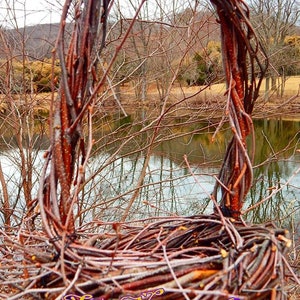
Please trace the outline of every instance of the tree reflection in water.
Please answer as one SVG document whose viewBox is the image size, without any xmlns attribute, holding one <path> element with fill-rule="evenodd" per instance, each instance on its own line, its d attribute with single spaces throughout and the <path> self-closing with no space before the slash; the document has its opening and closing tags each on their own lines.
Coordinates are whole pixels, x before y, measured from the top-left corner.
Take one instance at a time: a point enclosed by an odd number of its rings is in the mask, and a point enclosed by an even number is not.
<svg viewBox="0 0 300 300">
<path fill-rule="evenodd" d="M 181 126 L 169 126 L 153 148 L 152 154 L 146 169 L 145 175 L 141 189 L 130 211 L 130 218 L 141 218 L 150 216 L 169 215 L 175 214 L 188 215 L 212 212 L 212 205 L 209 196 L 213 189 L 215 180 L 213 176 L 218 174 L 226 146 L 229 141 L 230 131 L 226 125 L 218 132 L 215 143 L 211 141 L 218 123 L 199 122 L 193 125 Z M 300 217 L 300 155 L 299 151 L 300 123 L 295 121 L 271 120 L 255 120 L 256 146 L 254 168 L 254 183 L 244 205 L 244 211 L 262 201 L 261 205 L 252 209 L 245 214 L 245 218 L 251 222 L 260 223 L 268 221 L 274 221 L 280 226 L 295 228 Z M 136 135 L 128 144 L 119 151 L 121 137 L 127 134 L 134 134 L 138 130 L 130 125 L 122 123 L 116 124 L 111 123 L 118 128 L 117 134 L 111 135 L 99 130 L 95 135 L 102 146 L 94 149 L 94 153 L 89 162 L 89 169 L 86 174 L 86 183 L 80 195 L 77 220 L 80 225 L 92 219 L 113 220 L 120 219 L 128 202 L 135 190 L 144 162 L 145 148 L 151 132 Z M 22 195 L 19 188 L 20 178 L 16 164 L 16 158 L 13 150 L 4 150 L 2 144 L 1 162 L 7 181 L 12 203 L 16 203 L 15 208 L 16 219 L 20 218 L 23 210 Z M 42 161 L 42 151 L 40 151 L 35 162 L 35 179 L 37 180 Z M 183 159 L 184 155 L 187 156 L 193 172 L 199 182 L 192 176 Z M 37 181 L 35 181 L 33 195 L 36 193 Z"/>
</svg>

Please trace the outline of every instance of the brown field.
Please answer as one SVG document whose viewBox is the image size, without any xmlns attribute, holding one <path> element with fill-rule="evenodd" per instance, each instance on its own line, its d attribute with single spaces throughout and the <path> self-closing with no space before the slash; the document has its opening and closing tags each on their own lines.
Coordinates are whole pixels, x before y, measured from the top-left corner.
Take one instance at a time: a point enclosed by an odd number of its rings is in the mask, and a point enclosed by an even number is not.
<svg viewBox="0 0 300 300">
<path fill-rule="evenodd" d="M 255 106 L 254 107 L 253 118 L 260 118 L 265 117 L 272 118 L 276 118 L 280 117 L 286 119 L 300 119 L 300 76 L 295 76 L 288 79 L 285 83 L 285 88 L 283 96 L 281 96 L 275 91 L 270 91 L 267 99 L 265 92 L 265 79 L 262 83 L 259 97 Z M 187 87 L 182 87 L 176 86 L 172 87 L 171 92 L 168 98 L 168 103 L 172 104 L 176 102 L 180 102 L 183 98 L 188 98 L 183 102 L 178 105 L 186 108 L 186 111 L 182 110 L 182 113 L 189 113 L 190 110 L 210 113 L 214 111 L 216 115 L 223 114 L 226 101 L 226 95 L 225 97 L 226 88 L 224 83 L 210 85 L 206 88 L 197 86 Z M 122 90 L 121 99 L 122 104 L 129 112 L 137 107 L 142 105 L 151 108 L 159 106 L 159 95 L 154 84 L 148 91 L 148 100 L 143 103 L 133 99 L 135 98 L 134 92 L 128 86 Z M 110 98 L 110 104 L 113 99 Z M 204 89 L 200 93 L 200 89 Z"/>
<path fill-rule="evenodd" d="M 206 87 L 202 86 L 183 87 L 178 85 L 173 86 L 168 97 L 167 106 L 179 102 L 178 106 L 181 110 L 177 114 L 183 115 L 188 114 L 192 111 L 198 111 L 201 115 L 212 114 L 215 116 L 219 116 L 223 114 L 226 101 L 225 95 L 226 89 L 224 82 Z M 253 117 L 258 118 L 268 117 L 269 118 L 300 119 L 300 76 L 295 76 L 287 79 L 283 96 L 278 95 L 277 91 L 270 91 L 268 100 L 265 95 L 265 79 L 261 86 L 260 95 L 254 108 Z M 155 110 L 159 111 L 161 103 L 157 89 L 155 84 L 151 84 L 147 92 L 148 97 L 146 101 L 137 101 L 134 89 L 129 83 L 121 88 L 121 92 L 120 97 L 122 106 L 126 112 L 130 114 L 142 107 L 149 110 Z M 50 93 L 41 93 L 39 94 L 26 95 L 26 100 L 19 95 L 13 95 L 15 103 L 21 107 L 26 103 L 34 106 L 34 113 L 37 115 L 47 115 L 49 111 L 51 97 Z M 111 94 L 107 94 L 98 106 L 104 108 L 107 113 L 113 113 L 119 110 L 118 105 Z M 7 108 L 4 94 L 0 98 L 0 112 L 4 113 Z"/>
</svg>

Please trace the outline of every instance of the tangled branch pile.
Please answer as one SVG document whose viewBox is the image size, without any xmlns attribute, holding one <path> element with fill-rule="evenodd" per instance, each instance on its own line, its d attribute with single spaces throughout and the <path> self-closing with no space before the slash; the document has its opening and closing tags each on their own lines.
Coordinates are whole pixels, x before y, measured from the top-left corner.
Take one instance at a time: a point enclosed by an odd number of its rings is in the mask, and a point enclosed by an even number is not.
<svg viewBox="0 0 300 300">
<path fill-rule="evenodd" d="M 60 299 L 71 294 L 81 295 L 88 294 L 95 299 L 116 299 L 127 294 L 140 299 L 150 299 L 157 296 L 163 299 L 227 299 L 232 296 L 241 299 L 287 299 L 285 287 L 287 269 L 298 284 L 299 282 L 284 258 L 285 249 L 291 245 L 286 232 L 271 226 L 249 226 L 239 221 L 242 204 L 251 185 L 252 167 L 246 146 L 246 138 L 252 131 L 251 114 L 265 68 L 261 65 L 259 57 L 262 50 L 249 21 L 249 12 L 245 3 L 239 0 L 211 1 L 215 6 L 222 30 L 223 57 L 228 88 L 227 114 L 233 131 L 233 138 L 229 146 L 212 198 L 215 203 L 216 214 L 187 217 L 165 217 L 160 219 L 118 223 L 92 222 L 77 229 L 73 213 L 80 191 L 84 185 L 84 172 L 92 145 L 92 108 L 97 92 L 104 82 L 108 71 L 127 36 L 122 41 L 104 75 L 98 81 L 95 71 L 100 52 L 103 47 L 103 39 L 99 39 L 99 23 L 105 33 L 105 24 L 110 1 L 97 1 L 87 0 L 77 1 L 75 7 L 75 26 L 65 60 L 64 32 L 67 15 L 72 0 L 67 0 L 64 6 L 61 27 L 54 54 L 58 53 L 62 67 L 62 78 L 58 97 L 53 103 L 51 125 L 51 144 L 41 176 L 38 200 L 41 221 L 44 230 L 27 231 L 25 224 L 16 234 L 2 232 L 0 279 L 2 285 L 0 298 L 19 299 Z M 82 131 L 82 122 L 87 115 L 90 128 L 86 146 Z M 223 196 L 218 207 L 217 200 L 219 186 Z M 142 1 L 132 21 L 132 26 L 144 1 Z M 260 80 L 256 81 L 256 74 L 260 74 Z M 17 259 L 18 267 L 14 264 Z"/>
<path fill-rule="evenodd" d="M 162 299 L 227 299 L 232 296 L 241 299 L 288 299 L 285 287 L 288 265 L 284 257 L 285 250 L 291 245 L 286 232 L 269 225 L 264 227 L 258 226 L 247 226 L 242 223 L 212 215 L 201 215 L 190 217 L 165 217 L 154 220 L 142 220 L 135 222 L 122 224 L 112 223 L 91 223 L 77 231 L 77 236 L 68 236 L 64 244 L 60 235 L 54 241 L 39 232 L 23 232 L 20 236 L 22 243 L 6 235 L 1 250 L 4 255 L 1 268 L 2 296 L 5 288 L 15 293 L 10 299 L 25 299 L 30 296 L 34 299 L 60 299 L 65 295 L 92 295 L 94 299 L 115 299 L 129 295 L 136 300 L 145 291 L 162 291 L 156 296 Z M 21 261 L 22 265 L 17 268 L 11 257 Z M 143 299 L 150 299 L 155 296 L 150 292 Z M 59 253 L 54 243 L 61 247 Z"/>
</svg>

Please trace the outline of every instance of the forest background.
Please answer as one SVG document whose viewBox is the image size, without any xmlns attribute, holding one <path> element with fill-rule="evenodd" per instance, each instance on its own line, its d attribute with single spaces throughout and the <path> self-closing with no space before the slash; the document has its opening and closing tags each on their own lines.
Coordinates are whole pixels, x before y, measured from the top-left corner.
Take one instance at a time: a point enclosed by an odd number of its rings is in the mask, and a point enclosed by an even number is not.
<svg viewBox="0 0 300 300">
<path fill-rule="evenodd" d="M 105 98 L 100 101 L 115 104 L 113 100 L 121 101 L 121 95 L 125 95 L 123 101 L 134 106 L 144 101 L 162 101 L 166 94 L 171 81 L 175 92 L 176 87 L 185 88 L 189 96 L 198 90 L 192 87 L 208 85 L 220 94 L 225 92 L 225 86 L 216 86 L 224 81 L 221 53 L 219 26 L 212 9 L 206 1 L 194 2 L 186 2 L 174 1 L 172 9 L 168 9 L 168 2 L 160 1 L 146 3 L 126 42 L 116 60 L 110 75 L 110 85 L 114 91 L 106 94 Z M 51 75 L 55 77 L 55 87 L 59 85 L 60 66 L 58 60 L 53 71 L 51 65 L 51 54 L 58 32 L 59 24 L 42 24 L 31 26 L 20 27 L 18 17 L 20 13 L 12 7 L 7 19 L 8 28 L 2 27 L 1 36 L 0 62 L 2 67 L 0 76 L 1 80 L 0 84 L 2 95 L 6 93 L 7 83 L 12 94 L 38 94 L 51 92 Z M 280 97 L 297 93 L 298 89 L 298 77 L 300 73 L 300 47 L 299 2 L 294 0 L 286 1 L 273 1 L 269 2 L 256 0 L 248 2 L 252 13 L 252 19 L 270 62 L 270 67 L 261 93 L 264 99 L 274 101 Z M 126 5 L 122 1 L 116 3 L 112 10 L 108 24 L 108 30 L 106 50 L 107 55 L 102 58 L 103 68 L 107 65 L 115 48 L 129 25 L 131 18 L 130 11 L 134 11 L 135 3 Z M 9 84 L 7 82 L 7 71 L 5 67 L 8 58 L 11 63 Z M 52 8 L 58 12 L 61 8 L 58 2 L 53 4 Z M 44 98 L 40 95 L 36 97 L 37 104 L 42 103 Z M 27 20 L 31 18 L 24 5 L 24 16 L 28 15 Z M 177 69 L 175 81 L 171 72 Z M 69 23 L 70 33 L 73 27 Z"/>
</svg>

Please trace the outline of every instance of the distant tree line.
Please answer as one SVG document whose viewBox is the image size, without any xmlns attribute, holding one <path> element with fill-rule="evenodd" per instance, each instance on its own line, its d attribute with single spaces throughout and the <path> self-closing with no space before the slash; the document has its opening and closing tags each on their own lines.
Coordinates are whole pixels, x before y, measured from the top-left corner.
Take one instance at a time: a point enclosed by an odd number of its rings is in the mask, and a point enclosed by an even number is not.
<svg viewBox="0 0 300 300">
<path fill-rule="evenodd" d="M 122 84 L 129 84 L 135 92 L 136 98 L 142 100 L 147 98 L 147 90 L 150 85 L 155 85 L 161 98 L 163 98 L 171 81 L 181 85 L 204 85 L 222 81 L 223 75 L 221 48 L 219 37 L 219 28 L 215 15 L 206 4 L 202 5 L 198 2 L 182 10 L 173 11 L 168 19 L 162 12 L 166 9 L 162 1 L 156 12 L 155 19 L 149 17 L 151 10 L 146 6 L 132 29 L 129 37 L 117 58 L 113 68 L 109 75 L 110 85 L 116 89 L 116 96 Z M 2 67 L 0 71 L 0 93 L 4 92 L 3 88 L 8 75 L 12 92 L 16 93 L 25 92 L 49 92 L 51 88 L 51 76 L 54 75 L 54 82 L 57 86 L 60 71 L 58 61 L 52 75 L 51 64 L 51 51 L 58 29 L 58 25 L 38 25 L 23 29 L 18 28 L 7 30 L 1 29 L 1 43 L 5 38 L 9 49 L 11 66 L 8 73 L 5 67 L 7 63 L 7 50 L 5 55 L 0 51 L 0 63 Z M 296 0 L 285 0 L 271 1 L 251 0 L 250 5 L 255 25 L 270 61 L 271 67 L 267 75 L 266 90 L 276 88 L 277 78 L 281 78 L 282 82 L 289 76 L 300 75 L 300 29 L 296 26 L 299 14 Z M 105 55 L 102 59 L 102 66 L 96 72 L 102 73 L 127 29 L 130 23 L 130 18 L 125 18 L 121 8 L 116 6 L 108 25 L 109 26 Z M 70 30 L 73 24 L 68 24 Z"/>
<path fill-rule="evenodd" d="M 204 48 L 187 56 L 186 60 L 181 64 L 177 79 L 179 83 L 189 86 L 204 85 L 222 79 L 222 61 L 221 46 L 220 41 L 210 40 Z M 11 87 L 13 93 L 28 92 L 33 92 L 38 93 L 51 91 L 52 70 L 51 63 L 51 59 L 45 58 L 41 60 L 30 60 L 24 63 L 16 59 L 12 59 L 12 68 L 8 75 L 5 67 L 0 68 L 0 86 L 2 93 L 4 84 L 3 80 L 9 75 Z M 286 36 L 282 46 L 284 51 L 281 55 L 282 60 L 280 65 L 277 66 L 279 75 L 292 76 L 300 74 L 300 36 L 294 35 L 290 36 Z M 123 82 L 138 82 L 138 78 L 142 76 L 142 70 L 140 65 L 140 60 L 132 60 L 129 54 L 125 52 L 123 59 L 120 56 L 115 66 L 115 80 Z M 57 61 L 53 71 L 54 79 L 54 86 L 58 87 L 60 72 L 59 61 Z M 0 59 L 0 65 L 5 66 L 6 63 L 4 59 Z M 148 73 L 158 71 L 160 70 L 151 70 L 147 68 Z M 161 70 L 163 75 L 167 70 Z"/>
</svg>

